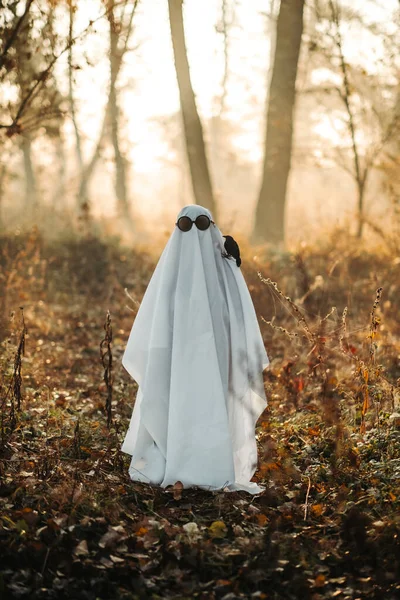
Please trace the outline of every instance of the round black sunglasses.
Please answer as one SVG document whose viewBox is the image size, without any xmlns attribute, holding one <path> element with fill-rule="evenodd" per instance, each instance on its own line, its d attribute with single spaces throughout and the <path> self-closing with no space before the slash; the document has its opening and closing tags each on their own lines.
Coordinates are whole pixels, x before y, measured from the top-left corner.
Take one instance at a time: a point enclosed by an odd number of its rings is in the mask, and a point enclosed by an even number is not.
<svg viewBox="0 0 400 600">
<path fill-rule="evenodd" d="M 206 215 L 200 215 L 194 220 L 187 216 L 183 216 L 179 218 L 176 224 L 181 231 L 185 232 L 190 231 L 194 222 L 198 229 L 203 231 L 209 228 L 211 223 L 215 223 Z"/>
</svg>

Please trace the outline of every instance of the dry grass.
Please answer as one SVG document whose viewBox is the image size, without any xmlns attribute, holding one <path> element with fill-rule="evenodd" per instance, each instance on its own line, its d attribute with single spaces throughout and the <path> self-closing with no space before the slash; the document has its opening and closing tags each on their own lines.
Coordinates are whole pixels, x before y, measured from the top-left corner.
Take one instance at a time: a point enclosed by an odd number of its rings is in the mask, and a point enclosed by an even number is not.
<svg viewBox="0 0 400 600">
<path fill-rule="evenodd" d="M 396 598 L 399 591 L 399 433 L 400 323 L 400 259 L 387 248 L 374 252 L 340 232 L 315 247 L 304 247 L 293 253 L 241 246 L 244 273 L 256 308 L 271 364 L 264 376 L 269 405 L 257 426 L 260 460 L 256 478 L 268 487 L 258 499 L 243 493 L 227 494 L 175 489 L 164 491 L 131 482 L 127 475 L 129 457 L 119 451 L 130 418 L 136 385 L 119 364 L 135 313 L 158 258 L 146 252 L 119 246 L 117 240 L 73 237 L 47 242 L 35 231 L 0 239 L 2 329 L 0 363 L 1 419 L 2 426 L 0 468 L 0 589 L 10 598 L 211 598 L 300 598 Z"/>
</svg>

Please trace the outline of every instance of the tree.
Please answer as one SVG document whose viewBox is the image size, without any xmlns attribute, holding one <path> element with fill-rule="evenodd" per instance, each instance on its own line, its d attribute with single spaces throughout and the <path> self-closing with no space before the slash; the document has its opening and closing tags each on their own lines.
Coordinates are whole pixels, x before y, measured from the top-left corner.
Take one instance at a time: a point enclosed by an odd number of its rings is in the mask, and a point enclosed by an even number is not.
<svg viewBox="0 0 400 600">
<path fill-rule="evenodd" d="M 134 15 L 138 4 L 138 0 L 134 2 L 126 24 L 124 22 L 126 7 L 129 3 L 128 0 L 125 0 L 122 6 L 122 14 L 119 20 L 115 15 L 115 0 L 108 0 L 108 12 L 110 43 L 110 79 L 109 112 L 112 145 L 113 145 L 115 164 L 115 190 L 117 201 L 117 205 L 118 215 L 128 223 L 130 222 L 127 183 L 127 161 L 123 154 L 121 149 L 119 125 L 120 123 L 120 110 L 118 100 L 118 91 L 116 85 L 118 76 L 124 55 L 127 50 L 129 38 L 131 33 Z M 125 33 L 125 37 L 121 34 Z"/>
<path fill-rule="evenodd" d="M 355 185 L 357 197 L 357 208 L 356 215 L 357 225 L 356 236 L 362 237 L 364 224 L 369 221 L 366 214 L 365 203 L 367 184 L 372 171 L 376 166 L 384 148 L 390 148 L 390 143 L 397 138 L 400 121 L 400 115 L 392 81 L 397 70 L 396 65 L 391 65 L 392 60 L 391 55 L 395 56 L 396 42 L 390 39 L 384 27 L 376 23 L 365 22 L 361 13 L 355 9 L 336 0 L 314 0 L 314 12 L 315 24 L 310 36 L 310 46 L 319 64 L 328 74 L 326 80 L 322 80 L 312 91 L 326 100 L 323 105 L 325 114 L 334 113 L 337 130 L 341 132 L 342 142 L 334 148 L 333 158 L 336 163 L 351 176 Z M 382 38 L 389 47 L 381 58 L 376 75 L 374 71 L 376 58 L 372 57 L 365 66 L 357 60 L 350 61 L 346 53 L 346 46 L 343 32 L 351 25 L 377 39 Z M 333 151 L 326 144 L 323 151 L 326 156 Z M 387 76 L 382 78 L 384 71 Z"/>
<path fill-rule="evenodd" d="M 54 14 L 54 6 L 50 2 L 47 13 L 38 9 L 31 0 L 26 1 L 22 15 L 18 17 L 21 1 L 15 0 L 9 2 L 3 19 L 0 25 L 0 38 L 5 41 L 0 53 L 0 85 L 5 83 L 11 88 L 15 88 L 18 92 L 18 103 L 10 102 L 0 106 L 0 129 L 4 130 L 9 138 L 27 129 L 32 130 L 62 116 L 63 112 L 60 108 L 60 97 L 52 72 L 54 65 L 67 48 L 56 54 L 54 50 L 55 44 L 51 37 L 55 35 L 52 25 L 52 21 Z M 42 19 L 36 19 L 39 11 Z"/>
<path fill-rule="evenodd" d="M 59 202 L 64 195 L 66 182 L 64 144 L 62 129 L 65 112 L 64 98 L 53 70 L 56 63 L 69 47 L 54 24 L 56 17 L 57 2 L 44 2 L 40 4 L 31 1 L 9 0 L 0 27 L 0 37 L 3 41 L 0 51 L 0 83 L 13 92 L 13 100 L 0 105 L 0 132 L 5 133 L 0 139 L 0 146 L 3 160 L 7 150 L 16 149 L 21 153 L 25 184 L 25 217 L 32 217 L 39 205 L 40 176 L 37 172 L 32 146 L 38 136 L 45 136 L 54 144 L 57 149 L 54 165 L 58 164 L 58 177 L 49 179 L 55 183 L 52 193 L 53 203 Z M 8 165 L 6 160 L 2 174 L 5 181 L 8 170 Z"/>
<path fill-rule="evenodd" d="M 123 216 L 128 224 L 130 220 L 127 187 L 126 160 L 121 151 L 120 144 L 119 124 L 120 112 L 118 102 L 117 80 L 123 63 L 123 59 L 129 48 L 129 42 L 133 27 L 133 19 L 140 0 L 136 0 L 132 3 L 128 0 L 117 2 L 113 0 L 105 0 L 107 18 L 109 22 L 109 53 L 110 75 L 108 95 L 97 140 L 91 155 L 85 161 L 83 157 L 82 146 L 74 108 L 73 85 L 72 45 L 74 40 L 73 25 L 74 7 L 70 4 L 70 19 L 69 44 L 70 48 L 69 63 L 69 90 L 71 113 L 73 118 L 76 144 L 76 150 L 80 172 L 79 185 L 77 197 L 77 203 L 79 215 L 87 220 L 90 214 L 89 185 L 95 171 L 105 139 L 110 137 L 113 146 L 116 170 L 115 177 L 115 189 L 119 216 Z M 117 5 L 121 11 L 120 16 L 115 15 Z"/>
<path fill-rule="evenodd" d="M 33 216 L 37 208 L 38 202 L 37 180 L 32 153 L 32 145 L 41 127 L 46 133 L 59 131 L 63 116 L 63 112 L 61 108 L 62 98 L 55 79 L 46 67 L 53 60 L 56 35 L 53 28 L 54 8 L 50 4 L 45 14 L 46 18 L 40 28 L 36 25 L 35 14 L 32 9 L 32 2 L 27 2 L 23 13 L 20 17 L 18 1 L 9 5 L 10 16 L 8 37 L 1 55 L 0 65 L 4 68 L 1 73 L 1 79 L 17 90 L 17 104 L 10 103 L 7 108 L 10 113 L 16 115 L 7 129 L 8 137 L 18 134 L 17 141 L 22 153 L 25 181 L 25 204 L 26 214 Z M 43 43 L 44 39 L 49 43 L 46 47 Z"/>
<path fill-rule="evenodd" d="M 68 44 L 68 96 L 71 120 L 73 125 L 75 137 L 75 144 L 77 160 L 81 172 L 83 168 L 83 158 L 81 137 L 77 121 L 74 93 L 74 76 L 73 78 L 74 66 L 73 50 L 74 42 L 74 18 L 77 7 L 71 0 L 68 1 L 69 17 Z"/>
<path fill-rule="evenodd" d="M 284 243 L 284 225 L 287 184 L 290 170 L 292 145 L 293 117 L 295 102 L 295 87 L 303 26 L 303 18 L 304 0 L 281 0 L 277 24 L 276 45 L 267 111 L 265 145 L 261 187 L 259 194 L 252 237 L 254 242 L 261 242 Z"/>
<path fill-rule="evenodd" d="M 183 0 L 168 0 L 171 35 L 177 79 L 179 90 L 181 110 L 186 148 L 195 202 L 208 208 L 216 219 L 216 207 L 210 173 L 207 158 L 202 125 L 199 116 L 196 105 L 195 97 L 191 81 L 185 40 L 182 8 Z"/>
<path fill-rule="evenodd" d="M 366 161 L 364 166 L 362 166 L 359 146 L 357 142 L 355 118 L 354 110 L 351 100 L 351 91 L 349 75 L 349 68 L 344 56 L 343 43 L 340 26 L 340 16 L 339 7 L 336 1 L 329 0 L 329 5 L 331 12 L 331 18 L 334 29 L 333 40 L 337 50 L 342 78 L 342 86 L 338 90 L 341 99 L 344 104 L 347 115 L 347 121 L 353 154 L 353 176 L 357 187 L 358 199 L 358 219 L 357 236 L 362 237 L 364 204 L 364 200 L 367 178 L 373 161 Z"/>
</svg>

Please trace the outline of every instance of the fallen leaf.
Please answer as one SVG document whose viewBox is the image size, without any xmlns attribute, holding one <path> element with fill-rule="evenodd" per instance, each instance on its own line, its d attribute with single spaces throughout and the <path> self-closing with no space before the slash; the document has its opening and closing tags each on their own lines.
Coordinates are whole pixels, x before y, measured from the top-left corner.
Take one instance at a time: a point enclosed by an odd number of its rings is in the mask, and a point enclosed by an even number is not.
<svg viewBox="0 0 400 600">
<path fill-rule="evenodd" d="M 215 582 L 217 587 L 223 587 L 230 586 L 232 585 L 232 581 L 227 580 L 223 579 L 219 579 Z"/>
<path fill-rule="evenodd" d="M 322 504 L 315 504 L 311 506 L 311 511 L 314 516 L 320 516 L 324 510 L 324 505 Z"/>
<path fill-rule="evenodd" d="M 113 563 L 121 563 L 125 562 L 125 560 L 119 557 L 114 555 L 110 555 L 110 558 Z"/>
<path fill-rule="evenodd" d="M 183 525 L 183 528 L 189 537 L 197 537 L 199 534 L 199 529 L 197 523 L 193 522 L 190 522 Z"/>
<path fill-rule="evenodd" d="M 317 575 L 314 581 L 315 588 L 316 587 L 322 587 L 325 585 L 326 581 L 325 575 L 324 575 L 320 573 L 320 574 Z"/>
<path fill-rule="evenodd" d="M 116 531 L 113 527 L 109 527 L 108 531 L 102 536 L 99 542 L 99 546 L 102 548 L 113 546 L 116 542 L 120 540 L 122 536 L 120 531 Z"/>
<path fill-rule="evenodd" d="M 319 427 L 318 426 L 313 428 L 311 426 L 308 430 L 308 434 L 312 437 L 316 437 L 319 436 L 321 432 Z"/>
<path fill-rule="evenodd" d="M 208 529 L 211 538 L 223 538 L 226 536 L 227 532 L 227 528 L 224 522 L 222 521 L 214 521 L 210 526 Z"/>
<path fill-rule="evenodd" d="M 74 554 L 77 556 L 84 556 L 89 554 L 89 552 L 87 542 L 86 540 L 82 540 L 76 547 L 74 551 Z"/>
<path fill-rule="evenodd" d="M 114 564 L 111 560 L 105 557 L 101 557 L 103 558 L 100 558 L 100 562 L 104 567 L 108 568 L 112 568 Z"/>
<path fill-rule="evenodd" d="M 245 536 L 245 532 L 243 528 L 239 525 L 236 525 L 236 524 L 232 526 L 233 532 L 236 537 L 243 537 Z"/>
<path fill-rule="evenodd" d="M 372 523 L 373 526 L 378 529 L 383 529 L 385 526 L 385 522 L 381 520 L 377 520 Z"/>
<path fill-rule="evenodd" d="M 265 526 L 268 522 L 269 521 L 267 516 L 265 514 L 261 513 L 255 515 L 257 521 L 259 526 Z"/>
<path fill-rule="evenodd" d="M 180 500 L 182 497 L 183 484 L 181 481 L 177 481 L 174 485 L 172 489 L 173 493 L 173 498 L 176 500 Z"/>
</svg>

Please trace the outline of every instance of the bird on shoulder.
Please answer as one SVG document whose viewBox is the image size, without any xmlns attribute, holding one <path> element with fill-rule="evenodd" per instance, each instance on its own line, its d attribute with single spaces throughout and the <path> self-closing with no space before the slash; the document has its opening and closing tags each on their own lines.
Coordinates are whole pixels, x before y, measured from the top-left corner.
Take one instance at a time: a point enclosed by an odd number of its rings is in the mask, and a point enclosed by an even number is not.
<svg viewBox="0 0 400 600">
<path fill-rule="evenodd" d="M 222 254 L 223 257 L 228 258 L 234 258 L 238 267 L 240 267 L 241 263 L 240 251 L 239 247 L 237 243 L 232 236 L 228 235 L 222 237 L 226 238 L 225 239 L 224 246 L 226 252 Z"/>
</svg>

